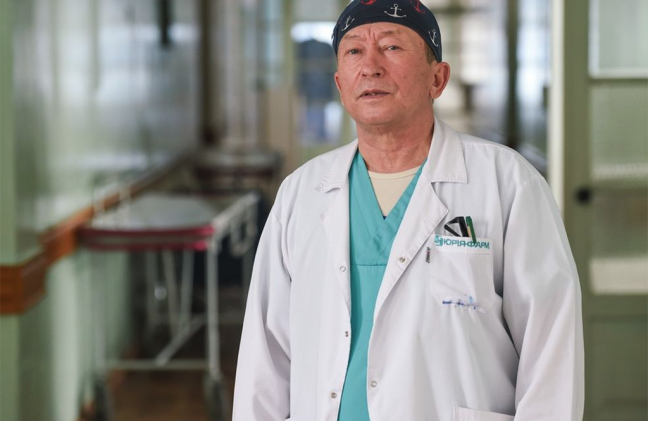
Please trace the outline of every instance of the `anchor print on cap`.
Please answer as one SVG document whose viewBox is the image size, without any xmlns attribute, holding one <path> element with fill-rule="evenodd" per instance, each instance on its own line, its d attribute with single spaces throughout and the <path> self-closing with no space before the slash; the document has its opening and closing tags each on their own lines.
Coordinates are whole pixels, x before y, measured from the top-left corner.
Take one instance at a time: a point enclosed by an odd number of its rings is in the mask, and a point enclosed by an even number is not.
<svg viewBox="0 0 648 421">
<path fill-rule="evenodd" d="M 437 32 L 435 28 L 434 30 L 428 31 L 428 34 L 430 38 L 432 43 L 437 47 L 439 46 L 437 40 Z"/>
<path fill-rule="evenodd" d="M 351 24 L 355 19 L 350 16 L 346 19 L 345 25 L 342 29 L 342 31 L 346 31 L 349 27 Z"/>
<path fill-rule="evenodd" d="M 398 14 L 399 8 L 398 4 L 394 4 L 393 6 L 394 7 L 388 8 L 393 10 L 393 13 L 388 13 L 387 11 L 383 12 L 389 16 L 396 18 L 403 18 L 407 16 L 405 15 L 400 15 Z"/>
<path fill-rule="evenodd" d="M 423 14 L 425 13 L 425 10 L 421 8 L 421 1 L 419 0 L 410 0 L 410 3 L 417 12 Z M 375 1 L 377 0 L 373 0 Z"/>
</svg>

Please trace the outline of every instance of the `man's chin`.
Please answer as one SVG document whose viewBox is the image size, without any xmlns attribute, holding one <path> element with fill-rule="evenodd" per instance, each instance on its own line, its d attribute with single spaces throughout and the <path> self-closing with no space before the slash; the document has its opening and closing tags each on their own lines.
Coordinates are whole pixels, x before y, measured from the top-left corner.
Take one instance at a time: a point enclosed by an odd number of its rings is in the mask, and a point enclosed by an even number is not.
<svg viewBox="0 0 648 421">
<path fill-rule="evenodd" d="M 398 124 L 398 120 L 394 118 L 393 114 L 384 115 L 378 114 L 379 115 L 362 116 L 357 118 L 353 118 L 356 123 L 359 127 L 364 127 L 369 128 L 373 127 L 377 128 L 382 127 L 387 128 L 392 127 L 396 127 Z"/>
</svg>

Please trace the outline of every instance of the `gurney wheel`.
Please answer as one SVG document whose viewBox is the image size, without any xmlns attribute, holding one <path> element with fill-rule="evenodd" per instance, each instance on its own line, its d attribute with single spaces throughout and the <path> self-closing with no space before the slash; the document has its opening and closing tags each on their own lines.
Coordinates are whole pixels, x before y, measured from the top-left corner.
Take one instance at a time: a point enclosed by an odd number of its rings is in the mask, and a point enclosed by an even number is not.
<svg viewBox="0 0 648 421">
<path fill-rule="evenodd" d="M 220 380 L 214 378 L 206 373 L 204 381 L 204 390 L 208 412 L 208 419 L 211 421 L 223 421 L 225 418 L 226 407 L 225 406 L 227 401 L 225 388 Z"/>
<path fill-rule="evenodd" d="M 113 406 L 110 392 L 104 379 L 96 379 L 94 385 L 94 392 L 95 408 L 93 421 L 111 421 L 114 419 L 113 412 Z"/>
</svg>

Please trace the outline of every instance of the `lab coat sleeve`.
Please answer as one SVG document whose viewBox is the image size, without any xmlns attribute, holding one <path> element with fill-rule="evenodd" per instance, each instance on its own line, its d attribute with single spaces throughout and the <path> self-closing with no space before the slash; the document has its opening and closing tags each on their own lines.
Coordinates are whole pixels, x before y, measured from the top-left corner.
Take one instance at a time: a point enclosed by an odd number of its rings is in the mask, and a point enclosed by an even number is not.
<svg viewBox="0 0 648 421">
<path fill-rule="evenodd" d="M 283 421 L 289 417 L 289 400 L 290 366 L 289 312 L 291 281 L 286 265 L 285 252 L 282 239 L 282 226 L 273 209 L 269 216 L 261 237 L 255 260 L 243 327 L 236 374 L 233 410 L 233 421 Z"/>
<path fill-rule="evenodd" d="M 520 187 L 515 194 L 505 231 L 504 245 L 503 312 L 519 357 L 515 399 L 516 409 L 515 421 L 582 421 L 584 398 L 584 358 L 580 285 L 575 265 L 560 214 L 550 190 L 544 179 L 538 175 L 533 177 Z"/>
</svg>

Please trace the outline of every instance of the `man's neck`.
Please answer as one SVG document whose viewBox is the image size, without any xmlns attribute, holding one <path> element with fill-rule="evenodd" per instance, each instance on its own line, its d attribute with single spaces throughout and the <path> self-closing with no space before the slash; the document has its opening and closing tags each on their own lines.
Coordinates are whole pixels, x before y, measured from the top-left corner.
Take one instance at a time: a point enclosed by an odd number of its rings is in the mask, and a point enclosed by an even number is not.
<svg viewBox="0 0 648 421">
<path fill-rule="evenodd" d="M 358 127 L 358 133 L 359 149 L 369 171 L 380 173 L 395 173 L 405 171 L 419 166 L 424 162 L 428 155 L 435 123 L 433 118 L 430 124 L 422 124 L 412 125 L 406 129 L 397 131 L 383 130 L 369 130 Z"/>
</svg>

